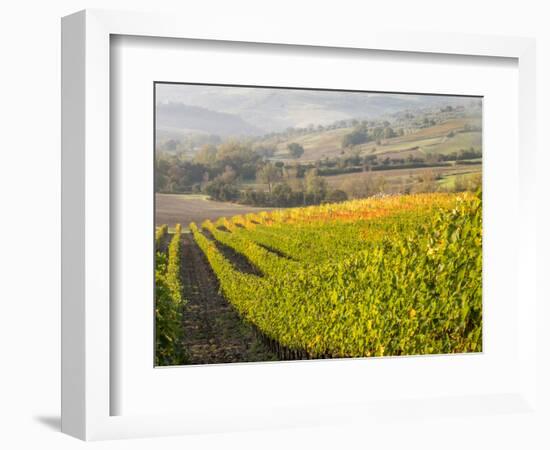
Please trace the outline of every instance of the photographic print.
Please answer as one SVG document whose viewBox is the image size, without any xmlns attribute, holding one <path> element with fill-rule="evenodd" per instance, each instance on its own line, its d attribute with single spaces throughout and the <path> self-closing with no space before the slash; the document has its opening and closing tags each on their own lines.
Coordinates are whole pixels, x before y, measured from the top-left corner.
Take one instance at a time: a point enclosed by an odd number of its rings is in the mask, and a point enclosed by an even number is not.
<svg viewBox="0 0 550 450">
<path fill-rule="evenodd" d="M 482 125 L 483 103 L 482 97 L 157 82 L 154 86 L 155 130 L 155 366 L 163 366 L 340 358 L 356 358 L 482 352 Z"/>
</svg>

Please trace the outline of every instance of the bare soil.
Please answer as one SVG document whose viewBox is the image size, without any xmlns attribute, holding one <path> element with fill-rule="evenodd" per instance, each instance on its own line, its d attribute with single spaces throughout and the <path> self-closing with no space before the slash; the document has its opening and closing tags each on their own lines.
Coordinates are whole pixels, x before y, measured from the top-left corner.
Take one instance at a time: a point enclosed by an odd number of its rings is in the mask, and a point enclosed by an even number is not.
<svg viewBox="0 0 550 450">
<path fill-rule="evenodd" d="M 182 236 L 182 269 L 181 274 L 185 298 L 188 302 L 185 308 L 182 325 L 184 330 L 183 345 L 187 358 L 188 364 L 203 364 L 266 361 L 278 360 L 277 355 L 268 349 L 266 345 L 257 335 L 251 326 L 243 321 L 239 315 L 220 293 L 218 281 L 202 252 L 194 240 L 191 234 L 185 232 Z"/>
<path fill-rule="evenodd" d="M 155 217 L 155 221 L 157 225 L 166 224 L 170 227 L 174 227 L 178 222 L 185 228 L 192 222 L 199 224 L 208 219 L 214 221 L 221 217 L 229 217 L 256 212 L 267 211 L 274 208 L 264 208 L 254 207 L 225 202 L 220 202 L 208 200 L 202 196 L 185 195 L 175 194 L 156 194 Z"/>
</svg>

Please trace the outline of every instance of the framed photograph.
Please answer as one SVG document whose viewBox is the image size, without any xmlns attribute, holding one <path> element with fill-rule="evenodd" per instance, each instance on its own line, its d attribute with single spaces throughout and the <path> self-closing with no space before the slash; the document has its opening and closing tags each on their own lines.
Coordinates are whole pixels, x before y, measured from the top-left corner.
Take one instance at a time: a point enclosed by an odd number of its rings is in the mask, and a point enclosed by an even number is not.
<svg viewBox="0 0 550 450">
<path fill-rule="evenodd" d="M 534 160 L 534 42 L 528 39 L 435 34 L 345 33 L 330 37 L 314 28 L 308 33 L 224 27 L 211 28 L 165 15 L 85 11 L 62 19 L 63 80 L 62 282 L 62 431 L 85 440 L 378 421 L 379 433 L 394 422 L 419 418 L 497 416 L 504 411 L 526 421 L 537 415 L 536 341 Z"/>
<path fill-rule="evenodd" d="M 157 366 L 482 352 L 482 97 L 248 86 L 235 86 L 158 82 L 154 84 L 155 110 L 155 362 Z"/>
</svg>

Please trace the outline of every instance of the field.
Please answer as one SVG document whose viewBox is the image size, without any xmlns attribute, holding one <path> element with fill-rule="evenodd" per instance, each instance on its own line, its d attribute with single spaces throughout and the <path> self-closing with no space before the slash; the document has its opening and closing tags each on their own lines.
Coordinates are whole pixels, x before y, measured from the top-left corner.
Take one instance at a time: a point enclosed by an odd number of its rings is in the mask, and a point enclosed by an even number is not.
<svg viewBox="0 0 550 450">
<path fill-rule="evenodd" d="M 215 220 L 220 217 L 264 211 L 267 209 L 252 207 L 225 202 L 220 202 L 209 200 L 207 196 L 203 195 L 173 194 L 162 194 L 156 193 L 155 222 L 157 225 L 166 224 L 172 229 L 178 222 L 186 228 L 190 222 L 201 222 L 207 219 Z"/>
<path fill-rule="evenodd" d="M 383 139 L 381 143 L 371 142 L 355 146 L 353 150 L 360 154 L 375 154 L 379 156 L 399 157 L 422 156 L 431 153 L 446 154 L 464 149 L 480 150 L 482 146 L 481 131 L 461 132 L 466 124 L 477 124 L 478 119 L 459 118 L 448 120 L 434 126 L 412 130 L 403 136 L 387 139 Z M 320 159 L 336 157 L 342 154 L 341 142 L 344 135 L 350 132 L 353 128 L 343 128 L 335 130 L 316 131 L 288 140 L 266 140 L 265 144 L 275 144 L 278 150 L 277 158 L 288 159 L 287 146 L 289 142 L 296 142 L 303 146 L 304 153 L 299 160 L 304 161 L 315 161 Z M 452 131 L 455 136 L 447 137 Z"/>
<path fill-rule="evenodd" d="M 362 172 L 329 176 L 324 177 L 328 183 L 329 186 L 335 189 L 345 189 L 348 182 L 359 182 L 369 177 L 378 177 L 383 178 L 384 186 L 384 191 L 388 193 L 394 193 L 402 191 L 406 187 L 414 187 L 418 179 L 428 173 L 439 180 L 439 186 L 444 189 L 452 189 L 457 176 L 466 175 L 480 174 L 482 169 L 481 164 L 462 165 L 458 164 L 452 166 L 404 169 L 395 169 L 373 172 Z"/>
<path fill-rule="evenodd" d="M 477 161 L 472 161 L 468 164 L 451 164 L 439 166 L 410 168 L 398 168 L 385 170 L 358 172 L 325 176 L 321 176 L 326 181 L 329 188 L 343 190 L 349 192 L 351 184 L 364 182 L 367 178 L 379 178 L 381 186 L 380 189 L 384 192 L 393 194 L 403 192 L 406 188 L 413 189 L 418 185 L 418 180 L 427 174 L 435 178 L 441 190 L 453 190 L 456 177 L 464 175 L 468 177 L 475 174 L 482 174 L 482 168 L 481 159 Z M 242 186 L 258 190 L 268 192 L 268 185 L 260 182 L 246 182 Z M 218 214 L 212 217 L 213 220 L 224 215 L 230 215 L 230 213 Z M 200 222 L 206 219 L 206 214 L 200 217 L 202 218 L 193 221 Z M 166 223 L 162 220 L 157 220 L 157 223 Z M 200 206 L 196 202 L 195 205 Z M 233 205 L 238 207 L 241 205 Z"/>
<path fill-rule="evenodd" d="M 482 351 L 481 264 L 481 194 L 432 193 L 381 197 L 269 212 L 243 212 L 228 218 L 218 215 L 219 210 L 202 222 L 190 224 L 191 233 L 166 233 L 166 227 L 159 227 L 157 234 L 157 289 L 172 285 L 161 293 L 165 302 L 157 302 L 157 325 L 162 318 L 164 326 L 157 330 L 157 351 L 159 364 L 193 364 L 294 359 L 356 357 L 473 352 Z M 169 279 L 177 265 L 179 292 Z"/>
<path fill-rule="evenodd" d="M 278 137 L 265 140 L 265 144 L 274 146 L 277 150 L 272 160 L 292 165 L 298 163 L 315 165 L 327 158 L 337 158 L 344 159 L 352 156 L 366 158 L 374 156 L 378 157 L 378 167 L 373 168 L 372 173 L 355 171 L 350 173 L 321 174 L 330 188 L 345 191 L 349 199 L 363 196 L 356 193 L 352 183 L 363 183 L 365 178 L 374 177 L 380 179 L 376 190 L 387 193 L 417 192 L 422 189 L 420 180 L 427 174 L 436 178 L 440 190 L 453 190 L 456 175 L 482 173 L 482 159 L 466 161 L 460 160 L 437 161 L 438 156 L 458 155 L 462 151 L 482 152 L 482 133 L 479 128 L 479 116 L 471 117 L 466 116 L 442 121 L 435 125 L 422 128 L 406 129 L 404 135 L 356 145 L 351 148 L 342 148 L 342 139 L 346 134 L 351 132 L 353 128 L 342 128 L 331 130 L 315 130 L 301 135 L 283 139 Z M 423 167 L 409 167 L 396 165 L 380 166 L 380 161 L 387 159 L 393 160 L 408 161 L 424 161 L 428 158 L 436 158 Z M 304 152 L 298 159 L 289 157 L 287 146 L 291 141 L 302 145 Z M 268 192 L 268 186 L 257 179 L 242 185 L 257 190 Z M 465 131 L 465 127 L 470 127 L 470 131 Z"/>
</svg>

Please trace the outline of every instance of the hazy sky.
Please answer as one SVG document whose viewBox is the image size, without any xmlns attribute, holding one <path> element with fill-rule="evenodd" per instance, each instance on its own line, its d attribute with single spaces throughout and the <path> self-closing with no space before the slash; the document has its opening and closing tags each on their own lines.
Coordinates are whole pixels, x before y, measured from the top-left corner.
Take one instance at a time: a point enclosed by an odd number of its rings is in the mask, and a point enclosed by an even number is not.
<svg viewBox="0 0 550 450">
<path fill-rule="evenodd" d="M 304 127 L 310 124 L 330 124 L 337 120 L 353 118 L 372 118 L 406 109 L 464 102 L 465 98 L 427 95 L 397 94 L 331 91 L 259 88 L 170 84 L 156 84 L 157 109 L 168 103 L 179 103 L 237 116 L 246 122 L 265 131 L 277 131 L 290 126 Z"/>
</svg>

